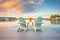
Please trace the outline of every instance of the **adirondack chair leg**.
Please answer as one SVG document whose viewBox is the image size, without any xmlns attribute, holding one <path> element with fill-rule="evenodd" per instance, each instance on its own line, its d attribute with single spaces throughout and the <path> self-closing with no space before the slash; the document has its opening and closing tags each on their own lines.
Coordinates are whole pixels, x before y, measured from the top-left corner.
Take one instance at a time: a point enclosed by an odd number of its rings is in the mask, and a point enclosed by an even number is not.
<svg viewBox="0 0 60 40">
<path fill-rule="evenodd" d="M 41 28 L 40 31 L 41 32 L 42 32 Z"/>
<path fill-rule="evenodd" d="M 32 30 L 35 31 L 35 29 Z"/>
<path fill-rule="evenodd" d="M 17 32 L 19 32 L 21 28 L 19 28 L 18 27 Z"/>
<path fill-rule="evenodd" d="M 36 28 L 32 28 L 34 29 L 32 30 L 36 32 Z"/>
<path fill-rule="evenodd" d="M 43 32 L 43 30 L 44 29 L 40 28 L 40 31 Z"/>
<path fill-rule="evenodd" d="M 35 28 L 35 33 L 37 31 Z"/>
<path fill-rule="evenodd" d="M 32 30 L 36 32 L 36 29 L 34 29 Z"/>
</svg>

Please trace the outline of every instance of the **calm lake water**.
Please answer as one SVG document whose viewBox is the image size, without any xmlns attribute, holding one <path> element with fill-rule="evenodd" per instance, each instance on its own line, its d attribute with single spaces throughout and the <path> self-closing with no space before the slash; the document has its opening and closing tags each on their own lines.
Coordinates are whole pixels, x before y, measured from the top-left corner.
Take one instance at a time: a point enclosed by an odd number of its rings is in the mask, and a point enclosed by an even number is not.
<svg viewBox="0 0 60 40">
<path fill-rule="evenodd" d="M 46 23 L 48 28 L 57 32 L 60 32 L 60 24 L 55 23 L 53 24 L 49 21 Z M 47 23 L 48 23 L 48 24 L 47 25 Z"/>
</svg>

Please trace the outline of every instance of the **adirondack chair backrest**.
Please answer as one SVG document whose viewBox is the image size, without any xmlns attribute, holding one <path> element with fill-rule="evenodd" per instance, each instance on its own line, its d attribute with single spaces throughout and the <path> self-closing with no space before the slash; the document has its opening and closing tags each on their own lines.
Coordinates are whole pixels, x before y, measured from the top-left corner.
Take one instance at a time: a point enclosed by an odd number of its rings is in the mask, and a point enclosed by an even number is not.
<svg viewBox="0 0 60 40">
<path fill-rule="evenodd" d="M 19 20 L 19 24 L 24 24 L 24 18 L 20 17 Z"/>
<path fill-rule="evenodd" d="M 36 24 L 39 28 L 41 26 L 43 18 L 42 20 L 42 17 L 38 17 L 36 20 Z"/>
</svg>

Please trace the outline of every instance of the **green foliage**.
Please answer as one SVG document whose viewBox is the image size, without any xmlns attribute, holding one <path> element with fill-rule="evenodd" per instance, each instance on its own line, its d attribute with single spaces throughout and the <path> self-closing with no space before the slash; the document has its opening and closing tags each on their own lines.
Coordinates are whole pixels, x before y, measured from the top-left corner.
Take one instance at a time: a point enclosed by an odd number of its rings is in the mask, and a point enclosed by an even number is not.
<svg viewBox="0 0 60 40">
<path fill-rule="evenodd" d="M 56 14 L 49 16 L 52 18 L 60 17 L 60 15 Z"/>
</svg>

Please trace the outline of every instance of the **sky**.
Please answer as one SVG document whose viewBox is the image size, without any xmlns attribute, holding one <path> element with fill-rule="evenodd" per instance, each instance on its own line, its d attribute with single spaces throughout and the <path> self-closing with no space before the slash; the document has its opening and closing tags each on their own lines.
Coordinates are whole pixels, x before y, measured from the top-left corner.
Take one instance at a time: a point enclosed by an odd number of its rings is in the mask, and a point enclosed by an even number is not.
<svg viewBox="0 0 60 40">
<path fill-rule="evenodd" d="M 0 16 L 5 16 L 9 17 L 7 16 L 12 17 L 18 17 L 22 16 L 27 17 L 40 17 L 38 16 L 45 17 L 50 17 L 51 14 L 60 14 L 60 0 L 0 0 Z"/>
<path fill-rule="evenodd" d="M 54 13 L 59 14 L 60 12 L 60 0 L 45 0 L 45 1 L 42 6 L 41 5 L 40 11 L 45 13 L 54 14 Z"/>
</svg>

